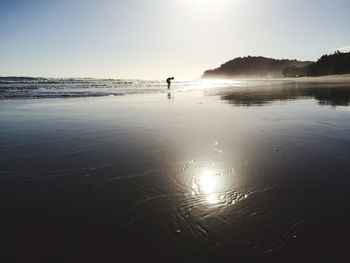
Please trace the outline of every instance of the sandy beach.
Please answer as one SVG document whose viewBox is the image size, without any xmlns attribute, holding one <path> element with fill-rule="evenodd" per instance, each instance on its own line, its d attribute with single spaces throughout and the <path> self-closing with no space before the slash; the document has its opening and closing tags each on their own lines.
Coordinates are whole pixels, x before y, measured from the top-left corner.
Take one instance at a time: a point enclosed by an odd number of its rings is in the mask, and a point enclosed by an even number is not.
<svg viewBox="0 0 350 263">
<path fill-rule="evenodd" d="M 285 78 L 282 80 L 287 80 L 299 82 L 305 82 L 324 83 L 350 83 L 350 74 L 342 74 L 340 75 L 332 75 L 316 77 L 308 77 L 290 78 Z"/>
<path fill-rule="evenodd" d="M 1 241 L 3 250 L 16 262 L 33 261 L 48 262 L 232 262 L 232 257 L 240 262 L 264 260 L 271 262 L 296 262 L 302 258 L 307 260 L 336 259 L 347 254 L 346 241 L 350 233 L 348 204 L 350 196 L 348 191 L 350 164 L 350 88 L 345 85 L 333 87 L 329 84 L 315 87 L 306 83 L 298 86 L 287 84 L 280 86 L 253 88 L 203 90 L 110 97 L 59 99 L 21 99 L 0 101 L 0 176 Z"/>
</svg>

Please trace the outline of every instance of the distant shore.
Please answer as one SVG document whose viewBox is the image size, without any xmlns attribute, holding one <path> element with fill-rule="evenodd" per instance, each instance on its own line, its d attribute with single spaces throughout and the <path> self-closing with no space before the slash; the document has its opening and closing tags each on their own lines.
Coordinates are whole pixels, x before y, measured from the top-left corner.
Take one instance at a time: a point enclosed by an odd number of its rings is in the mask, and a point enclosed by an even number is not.
<svg viewBox="0 0 350 263">
<path fill-rule="evenodd" d="M 283 78 L 280 80 L 287 80 L 299 82 L 327 82 L 346 83 L 350 83 L 350 74 L 342 74 L 340 75 L 330 75 L 314 77 L 308 77 L 290 78 Z"/>
<path fill-rule="evenodd" d="M 252 78 L 225 78 L 228 80 L 233 80 L 252 81 L 256 80 L 261 81 L 283 81 L 302 82 L 306 82 L 311 83 L 309 82 L 325 83 L 329 82 L 334 83 L 349 83 L 350 85 L 350 74 L 340 74 L 338 75 L 331 75 L 319 76 L 311 77 L 313 76 L 307 77 L 294 77 L 282 78 L 284 77 L 276 78 L 269 77 L 263 78 L 264 77 L 258 78 L 260 77 Z M 212 78 L 215 79 L 217 78 Z"/>
<path fill-rule="evenodd" d="M 269 81 L 274 82 L 278 81 L 289 82 L 295 82 L 316 83 L 342 83 L 344 84 L 349 83 L 350 85 L 350 74 L 341 74 L 337 75 L 329 75 L 313 77 L 290 77 L 286 78 L 280 77 L 275 78 L 271 77 L 256 77 L 246 78 L 242 77 L 232 78 L 227 78 L 223 77 L 222 79 L 228 80 L 239 81 Z M 217 80 L 221 78 L 212 78 L 213 80 Z"/>
</svg>

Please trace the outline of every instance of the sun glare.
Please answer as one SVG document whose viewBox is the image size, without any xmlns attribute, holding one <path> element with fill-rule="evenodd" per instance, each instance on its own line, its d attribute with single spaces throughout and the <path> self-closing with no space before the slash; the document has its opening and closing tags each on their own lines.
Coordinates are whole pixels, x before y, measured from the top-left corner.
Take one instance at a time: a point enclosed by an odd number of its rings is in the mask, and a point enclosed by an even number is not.
<svg viewBox="0 0 350 263">
<path fill-rule="evenodd" d="M 212 205 L 217 204 L 224 202 L 225 198 L 225 194 L 220 193 L 219 190 L 220 186 L 219 185 L 219 180 L 218 175 L 215 174 L 214 171 L 210 170 L 205 170 L 197 177 L 195 179 L 192 185 L 192 195 L 198 195 L 196 194 L 204 195 L 207 203 Z"/>
<path fill-rule="evenodd" d="M 216 12 L 220 10 L 224 10 L 225 7 L 228 2 L 227 0 L 180 0 L 178 2 L 181 7 L 184 11 L 187 10 L 191 11 L 194 16 L 207 15 L 213 15 L 215 10 L 215 12 Z"/>
<path fill-rule="evenodd" d="M 216 179 L 214 175 L 211 171 L 207 170 L 206 170 L 201 176 L 198 181 L 199 186 L 200 190 L 206 194 L 208 194 L 213 193 L 216 189 L 217 183 Z"/>
</svg>

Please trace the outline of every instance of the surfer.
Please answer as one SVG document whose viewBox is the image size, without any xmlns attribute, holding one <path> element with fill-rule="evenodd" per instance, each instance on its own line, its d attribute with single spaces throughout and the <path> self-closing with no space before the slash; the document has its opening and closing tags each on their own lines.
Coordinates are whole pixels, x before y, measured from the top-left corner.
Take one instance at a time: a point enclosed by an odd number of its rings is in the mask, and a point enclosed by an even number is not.
<svg viewBox="0 0 350 263">
<path fill-rule="evenodd" d="M 169 77 L 169 79 L 168 77 L 166 81 L 168 85 L 168 89 L 170 89 L 172 79 L 173 81 L 174 79 L 174 77 Z"/>
</svg>

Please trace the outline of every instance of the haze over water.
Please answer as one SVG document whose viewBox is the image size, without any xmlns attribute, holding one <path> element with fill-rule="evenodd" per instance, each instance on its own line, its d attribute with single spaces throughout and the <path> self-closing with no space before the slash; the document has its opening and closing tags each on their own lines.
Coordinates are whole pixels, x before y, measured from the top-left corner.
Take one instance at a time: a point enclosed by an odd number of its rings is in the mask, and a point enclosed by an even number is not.
<svg viewBox="0 0 350 263">
<path fill-rule="evenodd" d="M 324 260 L 339 261 L 348 256 L 347 240 L 350 233 L 348 204 L 350 197 L 348 190 L 350 167 L 349 157 L 350 141 L 350 90 L 348 84 L 336 83 L 266 82 L 250 85 L 205 87 L 200 85 L 188 90 L 179 83 L 174 90 L 167 92 L 152 84 L 138 95 L 71 98 L 63 99 L 59 96 L 54 98 L 30 99 L 23 97 L 1 100 L 0 105 L 0 168 L 1 182 L 0 186 L 1 232 L 3 247 L 16 262 L 138 262 L 146 260 L 152 262 L 248 262 L 256 261 L 287 262 Z M 49 83 L 46 90 L 55 90 L 60 83 Z"/>
</svg>

